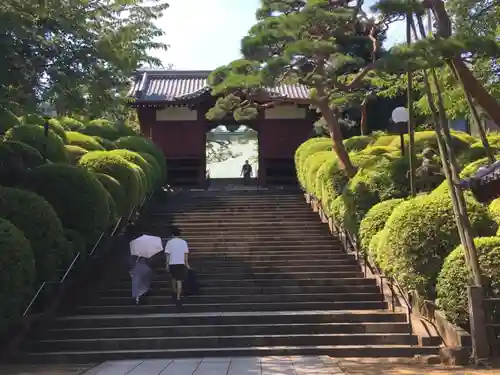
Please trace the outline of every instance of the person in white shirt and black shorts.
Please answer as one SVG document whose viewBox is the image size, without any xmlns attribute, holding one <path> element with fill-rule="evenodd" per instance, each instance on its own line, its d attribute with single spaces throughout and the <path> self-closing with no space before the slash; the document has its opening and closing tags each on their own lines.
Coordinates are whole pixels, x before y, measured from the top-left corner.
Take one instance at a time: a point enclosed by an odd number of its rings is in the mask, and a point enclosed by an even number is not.
<svg viewBox="0 0 500 375">
<path fill-rule="evenodd" d="M 182 284 L 186 277 L 187 271 L 190 267 L 188 259 L 189 250 L 187 242 L 180 237 L 181 235 L 179 228 L 174 227 L 171 234 L 172 238 L 167 243 L 165 247 L 166 261 L 166 270 L 172 275 L 172 284 L 173 298 L 175 298 L 177 306 L 181 306 Z"/>
</svg>

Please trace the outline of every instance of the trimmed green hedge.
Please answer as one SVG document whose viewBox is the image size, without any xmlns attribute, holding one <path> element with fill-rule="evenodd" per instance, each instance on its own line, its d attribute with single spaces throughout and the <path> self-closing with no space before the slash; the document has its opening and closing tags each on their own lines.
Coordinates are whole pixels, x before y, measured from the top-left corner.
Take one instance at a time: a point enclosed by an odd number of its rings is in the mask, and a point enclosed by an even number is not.
<svg viewBox="0 0 500 375">
<path fill-rule="evenodd" d="M 317 173 L 320 167 L 325 163 L 330 160 L 336 160 L 336 154 L 332 151 L 319 151 L 306 158 L 303 167 L 304 182 L 305 186 L 304 185 L 305 190 L 313 194 L 314 196 L 319 198 L 321 195 L 322 186 L 317 183 Z"/>
<path fill-rule="evenodd" d="M 29 241 L 34 252 L 37 275 L 37 279 L 41 281 L 54 280 L 57 275 L 57 268 L 66 257 L 67 247 L 67 242 L 64 235 L 63 227 L 59 218 L 51 205 L 42 197 L 32 192 L 14 188 L 0 187 L 0 216 L 10 221 L 20 230 L 21 230 Z"/>
<path fill-rule="evenodd" d="M 447 195 L 437 196 L 427 195 L 429 196 L 420 196 L 400 204 L 392 213 L 387 221 L 382 233 L 377 251 L 382 269 L 387 273 L 395 275 L 400 283 L 408 290 L 416 289 L 423 295 L 431 297 L 434 295 L 434 287 L 437 276 L 446 257 L 460 242 L 451 202 L 451 198 Z M 474 236 L 491 236 L 495 234 L 497 227 L 485 207 L 468 198 L 467 205 Z"/>
<path fill-rule="evenodd" d="M 146 153 L 140 153 L 140 157 L 141 155 L 151 167 L 153 175 L 153 188 L 156 189 L 160 187 L 161 187 L 163 179 L 162 174 L 162 170 L 157 161 L 155 157 L 150 154 Z"/>
<path fill-rule="evenodd" d="M 370 145 L 374 140 L 372 137 L 368 136 L 354 136 L 349 138 L 348 138 L 343 141 L 344 145 L 344 146 L 348 152 L 356 151 L 360 151 L 364 149 Z"/>
<path fill-rule="evenodd" d="M 395 208 L 405 200 L 401 198 L 396 198 L 383 201 L 372 206 L 362 220 L 360 225 L 359 236 L 362 249 L 368 252 L 373 236 L 374 236 L 383 229 L 387 220 L 390 216 Z"/>
<path fill-rule="evenodd" d="M 11 153 L 13 153 L 20 157 L 23 163 L 24 167 L 33 168 L 44 164 L 45 162 L 41 154 L 36 149 L 29 145 L 18 141 L 10 141 L 6 141 L 0 142 L 0 147 L 5 147 L 9 149 Z"/>
<path fill-rule="evenodd" d="M 103 149 L 108 150 L 113 150 L 117 149 L 117 147 L 116 143 L 112 141 L 105 138 L 100 137 L 96 136 L 91 137 L 101 145 Z"/>
<path fill-rule="evenodd" d="M 436 292 L 437 290 L 437 303 L 450 321 L 463 326 L 467 324 L 469 320 L 467 288 L 469 284 L 470 272 L 466 263 L 464 251 L 463 247 L 460 245 L 451 252 L 445 259 L 441 270 L 437 279 Z M 475 244 L 478 252 L 478 259 L 483 275 L 489 279 L 491 287 L 496 295 L 500 292 L 500 237 L 491 237 L 487 238 L 478 238 L 474 239 Z"/>
<path fill-rule="evenodd" d="M 126 194 L 124 189 L 118 181 L 114 178 L 109 175 L 101 173 L 96 173 L 96 176 L 101 184 L 106 189 L 113 199 L 116 212 L 119 217 L 127 215 L 127 199 Z"/>
<path fill-rule="evenodd" d="M 87 249 L 86 242 L 82 235 L 78 232 L 74 230 L 70 229 L 65 229 L 64 231 L 68 244 L 69 249 L 67 253 L 68 255 L 67 261 L 63 268 L 66 269 L 69 267 L 70 262 L 73 260 L 77 253 L 80 253 L 80 258 L 85 258 L 87 255 Z"/>
<path fill-rule="evenodd" d="M 421 131 L 419 132 L 415 132 L 415 152 L 420 153 L 426 148 L 431 148 L 438 151 L 438 145 L 436 135 L 434 131 Z M 466 139 L 460 135 L 456 133 L 452 133 L 452 144 L 454 149 L 458 152 L 463 151 L 468 149 L 470 145 Z M 392 147 L 400 148 L 400 140 L 398 136 L 388 145 Z M 409 138 L 407 134 L 404 137 L 405 148 L 408 148 Z"/>
<path fill-rule="evenodd" d="M 67 134 L 68 142 L 71 145 L 78 146 L 83 148 L 88 151 L 103 151 L 104 147 L 99 144 L 99 142 L 92 137 L 78 132 L 71 131 L 66 133 Z"/>
<path fill-rule="evenodd" d="M 299 182 L 301 186 L 305 188 L 306 184 L 306 179 L 305 175 L 304 166 L 306 159 L 313 154 L 320 151 L 332 151 L 332 142 L 330 138 L 320 137 L 311 138 L 306 141 L 299 146 L 296 151 L 294 156 L 297 173 L 297 177 Z"/>
<path fill-rule="evenodd" d="M 371 146 L 374 147 L 380 147 L 390 146 L 396 139 L 399 140 L 399 137 L 394 135 L 381 135 L 375 140 Z M 400 143 L 398 143 L 398 145 L 392 148 L 396 148 L 400 149 Z"/>
<path fill-rule="evenodd" d="M 73 118 L 69 117 L 62 117 L 58 119 L 60 124 L 65 130 L 70 131 L 78 131 L 82 129 L 84 125 L 83 124 L 83 123 Z"/>
<path fill-rule="evenodd" d="M 20 120 L 10 111 L 5 109 L 0 109 L 0 135 L 2 135 L 8 130 L 14 127 L 22 124 Z"/>
<path fill-rule="evenodd" d="M 148 193 L 152 191 L 154 187 L 154 181 L 158 179 L 159 176 L 155 176 L 153 168 L 139 153 L 132 151 L 124 149 L 118 149 L 110 151 L 111 154 L 117 155 L 122 157 L 126 160 L 136 165 L 141 169 L 144 174 L 146 184 L 145 188 Z"/>
<path fill-rule="evenodd" d="M 400 155 L 400 149 L 398 148 L 393 147 L 389 146 L 369 146 L 359 153 L 364 154 L 378 156 L 386 154 L 390 154 L 396 156 Z"/>
<path fill-rule="evenodd" d="M 85 169 L 74 166 L 57 164 L 49 164 L 34 169 L 31 174 L 30 182 L 34 191 L 45 198 L 55 209 L 65 228 L 75 230 L 83 236 L 88 246 L 92 246 L 103 231 L 109 227 L 109 212 L 106 191 L 92 173 Z"/>
<path fill-rule="evenodd" d="M 6 333 L 19 320 L 28 304 L 33 290 L 33 285 L 35 278 L 35 263 L 32 249 L 30 243 L 23 233 L 8 220 L 0 218 L 0 312 L 0 335 Z"/>
<path fill-rule="evenodd" d="M 89 151 L 79 146 L 73 145 L 65 145 L 65 148 L 68 160 L 69 160 L 70 164 L 75 165 L 76 165 L 81 157 L 87 153 Z"/>
<path fill-rule="evenodd" d="M 116 179 L 124 189 L 127 197 L 127 212 L 130 212 L 134 206 L 138 204 L 140 199 L 139 190 L 139 181 L 140 177 L 135 169 L 133 164 L 129 162 L 120 156 L 114 155 L 107 151 L 92 151 L 83 156 L 79 161 L 79 165 L 96 173 L 102 173 L 107 174 Z"/>
<path fill-rule="evenodd" d="M 161 184 L 163 184 L 166 178 L 167 170 L 165 157 L 162 151 L 151 141 L 143 137 L 139 136 L 125 136 L 127 137 L 122 137 L 115 141 L 119 149 L 120 148 L 125 149 L 141 153 L 146 153 L 152 155 L 156 160 L 158 164 L 161 169 Z"/>
<path fill-rule="evenodd" d="M 120 137 L 120 133 L 113 125 L 109 120 L 101 119 L 97 119 L 91 121 L 84 126 L 80 131 L 82 133 L 91 136 L 96 136 L 104 138 L 113 141 Z"/>
<path fill-rule="evenodd" d="M 59 136 L 50 129 L 49 128 L 48 138 L 45 137 L 43 127 L 32 125 L 23 125 L 17 126 L 7 131 L 4 139 L 17 141 L 25 143 L 33 147 L 43 155 L 45 142 L 47 142 L 47 159 L 53 162 L 61 162 L 65 163 L 68 162 L 63 141 Z"/>
</svg>

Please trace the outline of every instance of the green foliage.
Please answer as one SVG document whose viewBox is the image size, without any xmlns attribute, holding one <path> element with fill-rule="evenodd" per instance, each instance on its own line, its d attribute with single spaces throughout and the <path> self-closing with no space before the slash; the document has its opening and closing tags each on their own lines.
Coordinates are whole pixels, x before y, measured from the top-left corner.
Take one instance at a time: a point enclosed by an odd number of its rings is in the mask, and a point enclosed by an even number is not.
<svg viewBox="0 0 500 375">
<path fill-rule="evenodd" d="M 389 146 L 397 139 L 399 139 L 399 137 L 392 135 L 383 135 L 381 136 L 380 136 L 375 140 L 371 146 L 373 147 L 382 146 Z M 399 150 L 399 143 L 397 147 Z"/>
<path fill-rule="evenodd" d="M 13 153 L 20 157 L 22 161 L 24 167 L 30 168 L 34 168 L 41 165 L 45 163 L 41 154 L 36 149 L 29 145 L 18 141 L 4 141 L 0 143 L 0 147 L 7 147 Z"/>
<path fill-rule="evenodd" d="M 53 162 L 67 162 L 67 158 L 65 152 L 64 143 L 60 137 L 49 128 L 48 138 L 45 137 L 43 127 L 31 125 L 20 125 L 12 128 L 6 132 L 5 137 L 6 140 L 12 140 L 26 143 L 34 148 L 43 155 L 45 143 L 47 145 L 46 150 L 46 155 L 47 159 Z"/>
<path fill-rule="evenodd" d="M 79 162 L 79 166 L 86 168 L 96 173 L 102 173 L 107 174 L 116 179 L 124 189 L 127 201 L 127 213 L 131 211 L 134 206 L 138 203 L 140 198 L 139 193 L 139 176 L 133 164 L 129 162 L 120 156 L 111 154 L 106 151 L 92 151 L 82 157 Z"/>
<path fill-rule="evenodd" d="M 362 220 L 360 225 L 359 234 L 361 245 L 364 251 L 368 250 L 373 237 L 384 228 L 386 222 L 395 208 L 401 203 L 403 202 L 403 199 L 389 199 L 376 204 L 372 206 Z M 375 259 L 374 254 L 369 254 Z"/>
<path fill-rule="evenodd" d="M 21 121 L 10 111 L 9 110 L 0 108 L 0 135 L 2 135 L 8 130 L 15 126 L 21 125 Z"/>
<path fill-rule="evenodd" d="M 466 178 L 470 177 L 475 174 L 480 167 L 488 165 L 488 158 L 483 158 L 475 161 L 465 166 L 463 170 L 459 173 L 461 178 Z M 448 195 L 449 190 L 447 181 L 445 180 L 435 189 L 431 193 L 432 196 Z M 466 194 L 470 196 L 471 193 L 467 192 Z"/>
<path fill-rule="evenodd" d="M 75 230 L 83 236 L 88 246 L 92 246 L 103 231 L 107 229 L 109 215 L 106 192 L 93 174 L 85 169 L 68 165 L 48 164 L 37 168 L 32 171 L 30 181 L 32 189 L 38 194 L 42 196 L 51 204 L 61 220 L 65 228 Z"/>
<path fill-rule="evenodd" d="M 394 275 L 406 290 L 417 290 L 424 296 L 432 297 L 437 276 L 446 257 L 460 242 L 450 197 L 448 195 L 438 196 L 429 195 L 427 196 L 420 196 L 400 204 L 393 212 L 387 221 L 382 233 L 377 251 L 381 267 L 386 273 Z M 485 207 L 480 205 L 473 200 L 467 198 L 468 211 L 474 236 L 490 236 L 495 234 L 497 227 Z"/>
<path fill-rule="evenodd" d="M 500 198 L 497 198 L 490 203 L 488 207 L 488 210 L 493 219 L 499 226 L 499 230 L 497 233 L 498 236 L 500 233 Z"/>
<path fill-rule="evenodd" d="M 360 151 L 371 145 L 369 144 L 373 142 L 373 138 L 369 136 L 355 136 L 348 138 L 343 141 L 345 147 L 348 152 L 355 151 Z"/>
<path fill-rule="evenodd" d="M 127 209 L 128 205 L 127 200 L 126 193 L 124 189 L 121 185 L 119 181 L 109 175 L 101 173 L 96 173 L 96 176 L 101 184 L 109 193 L 113 200 L 117 215 L 121 217 L 127 214 Z"/>
<path fill-rule="evenodd" d="M 67 131 L 79 131 L 84 127 L 83 123 L 75 119 L 70 117 L 65 116 L 58 119 L 62 127 Z"/>
<path fill-rule="evenodd" d="M 91 137 L 98 142 L 105 150 L 112 150 L 117 149 L 115 142 L 109 140 L 101 137 L 95 136 Z"/>
<path fill-rule="evenodd" d="M 475 161 L 487 157 L 486 151 L 481 142 L 476 142 L 471 144 L 470 148 L 459 155 L 458 154 L 457 160 L 460 166 L 465 166 Z M 498 148 L 491 147 L 494 154 L 498 152 Z"/>
<path fill-rule="evenodd" d="M 128 136 L 119 138 L 116 142 L 117 146 L 120 148 L 126 149 L 140 153 L 146 153 L 154 156 L 158 164 L 161 169 L 162 174 L 161 183 L 165 182 L 166 174 L 167 174 L 165 157 L 162 151 L 151 141 L 143 137 L 139 136 Z"/>
<path fill-rule="evenodd" d="M 299 146 L 296 151 L 294 156 L 298 179 L 301 186 L 305 188 L 306 184 L 306 178 L 305 174 L 304 167 L 305 162 L 309 156 L 317 152 L 322 151 L 327 151 L 332 150 L 332 142 L 330 138 L 311 138 L 306 141 Z"/>
<path fill-rule="evenodd" d="M 146 161 L 151 167 L 153 175 L 153 189 L 160 188 L 163 180 L 162 174 L 162 170 L 156 159 L 153 155 L 146 153 L 139 153 Z"/>
<path fill-rule="evenodd" d="M 451 252 L 445 259 L 437 280 L 436 288 L 438 305 L 449 319 L 453 322 L 460 325 L 466 325 L 469 320 L 468 305 L 467 286 L 470 285 L 470 271 L 468 265 L 466 264 L 464 250 L 462 244 Z M 475 238 L 474 240 L 478 254 L 478 260 L 482 273 L 488 280 L 494 294 L 500 293 L 500 237 Z"/>
<path fill-rule="evenodd" d="M 56 272 L 58 267 L 67 257 L 67 244 L 64 234 L 61 222 L 53 208 L 44 198 L 32 192 L 13 188 L 4 187 L 0 187 L 0 213 L 1 217 L 8 220 L 24 233 L 27 239 L 29 240 L 34 253 L 38 281 L 54 280 L 57 276 Z"/>
<path fill-rule="evenodd" d="M 145 188 L 148 193 L 152 191 L 154 187 L 154 181 L 158 179 L 158 176 L 154 176 L 154 171 L 152 166 L 138 153 L 133 151 L 123 149 L 111 150 L 110 153 L 111 154 L 117 155 L 122 157 L 126 160 L 138 166 L 142 171 L 144 175 L 145 183 Z"/>
<path fill-rule="evenodd" d="M 65 133 L 67 134 L 68 144 L 81 147 L 88 151 L 101 151 L 105 148 L 96 140 L 92 137 L 88 135 L 72 131 Z"/>
<path fill-rule="evenodd" d="M 359 153 L 369 155 L 380 156 L 386 154 L 395 155 L 393 156 L 400 155 L 400 149 L 398 148 L 393 147 L 389 146 L 371 146 L 366 148 Z"/>
<path fill-rule="evenodd" d="M 115 127 L 110 121 L 103 119 L 97 119 L 91 121 L 85 125 L 83 129 L 81 129 L 81 133 L 91 136 L 96 136 L 113 141 L 114 140 L 120 137 L 120 135 L 118 131 Z"/>
<path fill-rule="evenodd" d="M 415 152 L 420 153 L 427 148 L 431 148 L 438 151 L 438 145 L 436 135 L 434 131 L 422 131 L 415 133 Z M 469 143 L 461 137 L 457 136 L 456 134 L 452 134 L 452 144 L 456 152 L 460 152 L 469 149 Z M 396 148 L 400 148 L 400 141 L 399 136 L 391 142 L 390 146 Z M 408 135 L 405 135 L 404 140 L 405 147 L 407 150 L 409 141 Z"/>
<path fill-rule="evenodd" d="M 334 154 L 331 150 L 329 151 L 319 151 L 311 155 L 305 160 L 303 168 L 304 174 L 304 178 L 305 188 L 307 192 L 312 193 L 316 197 L 320 197 L 322 193 L 322 186 L 317 184 L 317 173 L 321 166 L 327 161 L 336 159 Z"/>
<path fill-rule="evenodd" d="M 43 126 L 45 122 L 45 118 L 40 115 L 33 113 L 21 117 L 21 120 L 22 124 L 27 125 L 32 125 Z"/>
<path fill-rule="evenodd" d="M 18 322 L 29 302 L 33 288 L 33 283 L 35 279 L 35 264 L 33 252 L 30 243 L 22 232 L 6 219 L 0 218 L 0 312 L 0 335 L 4 334 Z"/>
<path fill-rule="evenodd" d="M 65 229 L 64 231 L 70 250 L 68 250 L 68 254 L 71 254 L 73 259 L 76 254 L 80 253 L 80 257 L 86 258 L 85 257 L 87 254 L 86 242 L 82 235 L 78 232 L 74 230 L 70 229 Z"/>
<path fill-rule="evenodd" d="M 48 120 L 49 129 L 50 129 L 55 133 L 62 139 L 64 143 L 67 143 L 67 138 L 65 130 L 61 125 L 57 119 L 52 118 Z"/>
<path fill-rule="evenodd" d="M 66 151 L 67 157 L 71 165 L 76 165 L 81 157 L 87 153 L 88 151 L 85 149 L 79 146 L 73 145 L 65 145 L 65 149 Z"/>
</svg>

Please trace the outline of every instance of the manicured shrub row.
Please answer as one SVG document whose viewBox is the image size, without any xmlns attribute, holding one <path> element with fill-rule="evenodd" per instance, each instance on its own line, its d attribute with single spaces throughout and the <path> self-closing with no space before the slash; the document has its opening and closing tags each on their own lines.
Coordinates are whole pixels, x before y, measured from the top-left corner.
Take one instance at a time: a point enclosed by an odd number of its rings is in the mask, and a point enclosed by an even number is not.
<svg viewBox="0 0 500 375">
<path fill-rule="evenodd" d="M 296 151 L 295 160 L 298 180 L 303 189 L 321 202 L 323 208 L 336 224 L 350 231 L 358 240 L 361 247 L 384 273 L 394 276 L 407 291 L 415 290 L 427 298 L 435 298 L 440 307 L 452 321 L 462 324 L 467 322 L 466 288 L 468 273 L 460 243 L 446 180 L 430 193 L 421 193 L 415 198 L 409 197 L 408 158 L 401 156 L 399 136 L 375 134 L 370 136 L 356 137 L 345 140 L 352 162 L 358 169 L 357 174 L 349 180 L 342 171 L 329 138 L 312 138 L 303 143 Z M 481 267 L 496 289 L 500 283 L 498 256 L 500 238 L 496 236 L 500 219 L 500 199 L 487 206 L 481 205 L 475 201 L 470 193 L 466 193 L 469 216 L 479 249 Z M 486 153 L 478 139 L 462 132 L 452 131 L 453 147 L 463 168 L 461 178 L 470 176 L 480 167 L 487 164 Z M 433 131 L 422 131 L 415 134 L 415 142 L 418 166 L 422 160 L 421 152 L 428 148 L 437 149 L 437 140 Z M 500 145 L 500 136 L 488 135 L 494 154 Z M 408 148 L 408 140 L 406 136 L 404 148 Z"/>
<path fill-rule="evenodd" d="M 166 167 L 163 154 L 152 142 L 137 135 L 129 128 L 118 126 L 106 120 L 95 120 L 88 123 L 67 117 L 49 120 L 48 139 L 44 133 L 45 118 L 37 115 L 29 115 L 18 118 L 9 113 L 5 113 L 4 135 L 0 137 L 0 270 L 0 334 L 20 316 L 42 281 L 57 281 L 61 276 L 59 270 L 67 268 L 77 252 L 84 258 L 103 232 L 115 226 L 120 217 L 128 217 L 134 208 L 140 205 L 146 196 L 162 186 L 166 175 Z"/>
</svg>

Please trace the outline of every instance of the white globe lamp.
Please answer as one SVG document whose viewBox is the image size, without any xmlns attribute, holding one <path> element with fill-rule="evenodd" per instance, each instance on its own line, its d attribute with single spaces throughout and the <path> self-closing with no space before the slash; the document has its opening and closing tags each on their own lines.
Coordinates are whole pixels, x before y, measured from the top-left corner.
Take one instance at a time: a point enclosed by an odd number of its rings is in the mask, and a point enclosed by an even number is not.
<svg viewBox="0 0 500 375">
<path fill-rule="evenodd" d="M 396 123 L 404 123 L 409 121 L 409 115 L 408 110 L 404 107 L 398 107 L 394 109 L 392 113 L 392 120 Z"/>
</svg>

